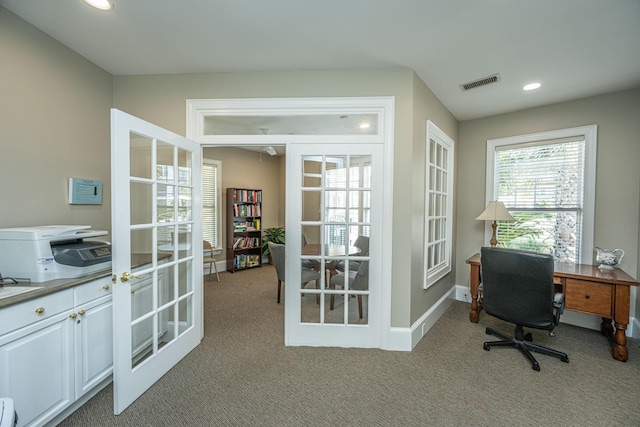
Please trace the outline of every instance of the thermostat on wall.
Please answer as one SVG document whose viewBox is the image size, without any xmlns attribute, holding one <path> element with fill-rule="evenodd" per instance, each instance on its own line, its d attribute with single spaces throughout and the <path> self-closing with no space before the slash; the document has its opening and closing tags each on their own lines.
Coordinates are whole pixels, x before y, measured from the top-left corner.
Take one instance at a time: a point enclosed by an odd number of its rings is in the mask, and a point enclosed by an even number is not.
<svg viewBox="0 0 640 427">
<path fill-rule="evenodd" d="M 69 178 L 69 204 L 102 204 L 102 181 L 77 178 Z"/>
</svg>

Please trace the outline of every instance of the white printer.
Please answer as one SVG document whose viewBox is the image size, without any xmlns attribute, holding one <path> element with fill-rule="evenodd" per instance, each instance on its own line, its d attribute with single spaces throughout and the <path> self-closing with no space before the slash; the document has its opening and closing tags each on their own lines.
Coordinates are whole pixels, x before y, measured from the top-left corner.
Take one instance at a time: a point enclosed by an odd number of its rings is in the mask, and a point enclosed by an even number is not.
<svg viewBox="0 0 640 427">
<path fill-rule="evenodd" d="M 67 278 L 77 278 L 111 268 L 111 243 L 96 240 L 92 241 L 84 240 L 91 238 L 107 235 L 107 231 L 99 231 L 91 230 L 89 226 L 67 225 L 52 225 L 29 227 L 0 229 L 0 273 L 5 277 L 10 277 L 18 279 L 28 279 L 34 282 L 43 282 L 56 279 Z"/>
</svg>

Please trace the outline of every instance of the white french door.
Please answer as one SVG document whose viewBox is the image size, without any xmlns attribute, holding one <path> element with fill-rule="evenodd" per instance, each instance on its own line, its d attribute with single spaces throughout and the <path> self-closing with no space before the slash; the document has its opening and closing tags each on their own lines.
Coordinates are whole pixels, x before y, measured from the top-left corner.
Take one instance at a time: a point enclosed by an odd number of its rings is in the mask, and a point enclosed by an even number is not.
<svg viewBox="0 0 640 427">
<path fill-rule="evenodd" d="M 119 414 L 188 353 L 200 343 L 203 328 L 202 307 L 201 150 L 199 144 L 121 111 L 111 109 L 111 125 L 113 274 L 114 364 L 114 413 Z"/>
<path fill-rule="evenodd" d="M 292 143 L 287 146 L 286 278 L 285 283 L 285 345 L 361 347 L 380 347 L 382 252 L 382 144 L 348 143 Z M 303 277 L 316 279 L 306 283 L 301 282 Z"/>
</svg>

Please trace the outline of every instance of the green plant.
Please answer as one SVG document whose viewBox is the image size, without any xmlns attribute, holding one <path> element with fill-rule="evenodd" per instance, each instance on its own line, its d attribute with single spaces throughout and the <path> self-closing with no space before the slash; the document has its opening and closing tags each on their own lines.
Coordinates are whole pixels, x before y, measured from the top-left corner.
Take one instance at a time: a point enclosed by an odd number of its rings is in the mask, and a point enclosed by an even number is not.
<svg viewBox="0 0 640 427">
<path fill-rule="evenodd" d="M 262 251 L 263 255 L 269 255 L 268 242 L 271 242 L 281 244 L 285 243 L 285 227 L 271 227 L 263 230 Z"/>
</svg>

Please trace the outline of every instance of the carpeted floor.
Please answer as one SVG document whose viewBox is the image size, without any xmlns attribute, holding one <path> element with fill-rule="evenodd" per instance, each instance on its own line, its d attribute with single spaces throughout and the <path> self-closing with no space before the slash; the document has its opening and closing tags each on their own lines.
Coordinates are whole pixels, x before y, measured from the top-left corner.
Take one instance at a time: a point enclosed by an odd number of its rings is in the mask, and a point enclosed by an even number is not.
<svg viewBox="0 0 640 427">
<path fill-rule="evenodd" d="M 511 334 L 512 326 L 481 313 L 479 325 L 468 322 L 468 303 L 455 302 L 411 353 L 366 349 L 287 347 L 283 345 L 283 305 L 276 304 L 275 270 L 270 265 L 260 269 L 235 273 L 221 273 L 221 283 L 207 278 L 205 285 L 205 337 L 201 344 L 119 416 L 112 415 L 112 387 L 108 387 L 63 422 L 62 426 L 443 426 L 640 426 L 640 348 L 634 339 L 629 342 L 629 362 L 613 361 L 608 341 L 597 332 L 563 324 L 557 328 L 557 336 L 552 338 L 542 331 L 533 331 L 534 342 L 564 351 L 569 355 L 570 364 L 539 354 L 541 372 L 532 371 L 529 362 L 515 349 L 482 350 L 482 343 L 493 338 L 485 335 L 484 328 L 490 325 Z"/>
</svg>

